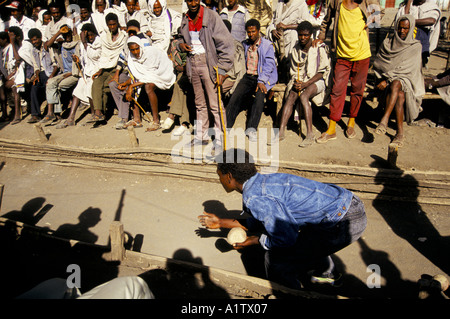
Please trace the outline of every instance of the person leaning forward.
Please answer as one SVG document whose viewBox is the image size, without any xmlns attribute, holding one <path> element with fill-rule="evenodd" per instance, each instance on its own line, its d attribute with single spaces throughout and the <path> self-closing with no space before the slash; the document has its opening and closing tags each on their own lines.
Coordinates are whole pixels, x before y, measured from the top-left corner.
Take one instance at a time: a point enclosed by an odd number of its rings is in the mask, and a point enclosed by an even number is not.
<svg viewBox="0 0 450 319">
<path fill-rule="evenodd" d="M 282 173 L 266 174 L 258 173 L 253 159 L 246 150 L 228 149 L 216 157 L 219 180 L 227 193 L 235 191 L 242 194 L 243 212 L 250 216 L 245 219 L 222 219 L 212 213 L 205 213 L 197 217 L 202 226 L 211 229 L 240 227 L 249 232 L 246 241 L 232 245 L 236 249 L 242 249 L 249 246 L 260 244 L 265 251 L 265 266 L 267 279 L 294 289 L 301 289 L 301 278 L 315 282 L 335 284 L 339 277 L 335 270 L 330 255 L 349 245 L 361 236 L 368 224 L 363 202 L 350 191 L 336 185 L 322 183 L 295 175 Z"/>
</svg>

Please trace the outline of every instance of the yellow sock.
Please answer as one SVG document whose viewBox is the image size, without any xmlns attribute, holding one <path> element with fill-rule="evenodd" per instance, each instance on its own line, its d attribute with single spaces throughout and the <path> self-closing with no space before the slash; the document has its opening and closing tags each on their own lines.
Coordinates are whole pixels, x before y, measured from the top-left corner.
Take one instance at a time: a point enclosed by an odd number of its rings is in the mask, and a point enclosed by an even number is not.
<svg viewBox="0 0 450 319">
<path fill-rule="evenodd" d="M 349 120 L 347 126 L 350 127 L 354 127 L 355 123 L 355 118 L 349 118 Z"/>
<path fill-rule="evenodd" d="M 328 129 L 327 129 L 326 133 L 329 135 L 335 134 L 336 132 L 336 122 L 332 120 L 330 120 Z"/>
</svg>

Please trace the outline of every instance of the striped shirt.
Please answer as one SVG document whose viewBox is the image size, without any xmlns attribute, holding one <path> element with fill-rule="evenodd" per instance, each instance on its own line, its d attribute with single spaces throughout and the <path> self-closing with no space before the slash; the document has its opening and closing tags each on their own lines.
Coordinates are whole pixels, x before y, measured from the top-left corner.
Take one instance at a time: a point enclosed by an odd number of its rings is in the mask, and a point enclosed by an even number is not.
<svg viewBox="0 0 450 319">
<path fill-rule="evenodd" d="M 259 46 L 261 42 L 261 36 L 256 43 L 248 48 L 247 56 L 247 60 L 246 64 L 247 68 L 247 74 L 253 75 L 257 75 L 258 73 L 258 53 L 257 51 Z"/>
</svg>

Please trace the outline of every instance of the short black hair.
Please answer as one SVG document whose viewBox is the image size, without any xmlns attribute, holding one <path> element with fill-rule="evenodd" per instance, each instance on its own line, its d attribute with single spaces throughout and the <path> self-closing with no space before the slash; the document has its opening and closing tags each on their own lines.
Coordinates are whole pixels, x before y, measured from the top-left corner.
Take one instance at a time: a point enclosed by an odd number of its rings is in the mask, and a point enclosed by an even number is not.
<svg viewBox="0 0 450 319">
<path fill-rule="evenodd" d="M 138 21 L 134 19 L 130 20 L 129 20 L 126 25 L 127 28 L 131 26 L 134 26 L 140 29 L 140 25 L 139 21 Z"/>
<path fill-rule="evenodd" d="M 28 34 L 28 38 L 31 39 L 36 36 L 36 37 L 41 38 L 42 38 L 42 34 L 40 30 L 36 28 L 33 28 L 29 30 Z"/>
<path fill-rule="evenodd" d="M 118 17 L 115 13 L 111 12 L 107 14 L 105 18 L 105 20 L 108 24 L 109 21 L 113 20 L 118 22 L 119 21 Z"/>
<path fill-rule="evenodd" d="M 20 27 L 16 26 L 11 26 L 10 28 L 9 26 L 8 32 L 10 32 L 14 33 L 16 37 L 19 36 L 23 39 L 24 37 L 23 32 Z"/>
<path fill-rule="evenodd" d="M 259 21 L 255 19 L 252 19 L 248 20 L 245 24 L 245 29 L 246 29 L 251 26 L 254 26 L 258 29 L 256 30 L 260 30 L 260 28 L 261 26 Z"/>
<path fill-rule="evenodd" d="M 8 40 L 7 41 L 9 44 L 10 40 L 8 32 L 4 31 L 1 31 L 0 34 L 0 39 L 4 40 Z"/>
<path fill-rule="evenodd" d="M 230 173 L 233 177 L 238 183 L 242 184 L 257 173 L 257 169 L 252 156 L 246 151 L 242 149 L 228 149 L 223 152 L 216 157 L 217 168 L 222 174 L 226 174 Z"/>
<path fill-rule="evenodd" d="M 311 34 L 313 33 L 313 28 L 312 24 L 308 21 L 302 21 L 297 27 L 297 32 L 304 31 L 306 30 L 307 31 Z"/>
<path fill-rule="evenodd" d="M 94 24 L 90 23 L 86 23 L 82 26 L 81 31 L 85 31 L 92 32 L 97 35 L 98 35 L 98 33 L 97 29 L 96 29 Z"/>
</svg>

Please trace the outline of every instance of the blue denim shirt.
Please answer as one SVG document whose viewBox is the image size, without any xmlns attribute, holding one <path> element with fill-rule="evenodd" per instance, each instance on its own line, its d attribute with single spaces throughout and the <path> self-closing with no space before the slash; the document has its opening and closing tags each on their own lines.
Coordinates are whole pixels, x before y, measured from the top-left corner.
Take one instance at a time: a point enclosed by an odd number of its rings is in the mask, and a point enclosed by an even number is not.
<svg viewBox="0 0 450 319">
<path fill-rule="evenodd" d="M 333 226 L 345 215 L 349 208 L 353 195 L 350 191 L 336 185 L 323 183 L 294 175 L 281 173 L 271 174 L 261 174 L 257 173 L 244 183 L 242 196 L 244 208 L 251 216 L 248 220 L 249 231 L 254 227 L 256 220 L 263 224 L 266 233 L 260 237 L 260 243 L 266 250 L 275 247 L 289 247 L 295 245 L 300 228 L 307 225 L 315 225 L 326 228 Z"/>
</svg>

